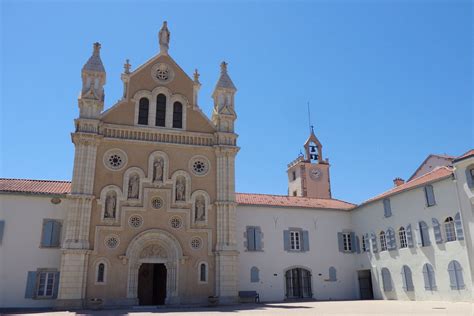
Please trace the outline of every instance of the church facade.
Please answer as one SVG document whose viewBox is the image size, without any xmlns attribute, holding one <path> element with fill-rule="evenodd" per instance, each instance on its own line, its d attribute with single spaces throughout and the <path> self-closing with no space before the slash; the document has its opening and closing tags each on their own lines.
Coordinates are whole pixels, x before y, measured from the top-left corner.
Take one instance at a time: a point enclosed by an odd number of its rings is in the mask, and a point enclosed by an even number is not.
<svg viewBox="0 0 474 316">
<path fill-rule="evenodd" d="M 323 155 L 322 144 L 312 131 L 304 146 L 306 152 L 288 165 L 288 196 L 235 193 L 235 158 L 239 150 L 234 125 L 237 115 L 234 97 L 237 90 L 228 73 L 227 64 L 223 61 L 213 94 L 214 106 L 211 119 L 203 113 L 198 105 L 199 73 L 189 77 L 169 55 L 170 32 L 165 22 L 159 33 L 160 52 L 135 70 L 126 62 L 122 76 L 124 97 L 104 112 L 104 89 L 106 74 L 100 56 L 100 44 L 95 42 L 92 55 L 82 69 L 82 89 L 78 100 L 79 114 L 71 137 L 75 147 L 72 182 L 7 179 L 0 179 L 0 277 L 0 307 L 58 307 L 206 304 L 211 299 L 223 304 L 235 303 L 250 293 L 257 293 L 262 301 L 293 299 L 339 300 L 350 299 L 391 299 L 468 301 L 473 299 L 474 251 L 474 150 L 459 157 L 429 156 L 407 182 L 396 178 L 394 188 L 359 205 L 332 198 L 330 182 L 330 163 Z M 27 220 L 33 226 L 26 232 L 16 230 Z"/>
</svg>

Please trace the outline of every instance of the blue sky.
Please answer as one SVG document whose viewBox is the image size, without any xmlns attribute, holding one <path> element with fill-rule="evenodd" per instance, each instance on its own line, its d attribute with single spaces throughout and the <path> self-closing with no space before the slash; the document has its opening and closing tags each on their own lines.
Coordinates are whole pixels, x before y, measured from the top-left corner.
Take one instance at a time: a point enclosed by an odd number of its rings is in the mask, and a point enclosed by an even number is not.
<svg viewBox="0 0 474 316">
<path fill-rule="evenodd" d="M 78 116 L 77 99 L 81 84 L 80 69 L 91 53 L 93 41 L 102 42 L 102 59 L 107 71 L 106 108 L 111 107 L 122 94 L 121 74 L 126 57 L 134 69 L 158 52 L 157 33 L 163 20 L 167 20 L 171 33 L 170 54 L 189 75 L 197 67 L 201 74 L 200 107 L 210 116 L 212 105 L 211 94 L 219 73 L 219 63 L 225 59 L 229 64 L 229 72 L 238 90 L 236 104 L 240 150 L 236 167 L 236 185 L 239 192 L 287 194 L 286 165 L 296 157 L 308 135 L 307 104 L 309 100 L 316 134 L 323 144 L 324 156 L 330 159 L 333 197 L 358 203 L 393 186 L 392 179 L 396 177 L 408 178 L 429 153 L 461 154 L 473 147 L 472 4 L 468 1 L 347 1 L 212 2 L 106 1 L 1 1 L 1 112 L 0 177 L 51 179 L 71 179 L 74 149 L 70 139 L 74 118 Z"/>
</svg>

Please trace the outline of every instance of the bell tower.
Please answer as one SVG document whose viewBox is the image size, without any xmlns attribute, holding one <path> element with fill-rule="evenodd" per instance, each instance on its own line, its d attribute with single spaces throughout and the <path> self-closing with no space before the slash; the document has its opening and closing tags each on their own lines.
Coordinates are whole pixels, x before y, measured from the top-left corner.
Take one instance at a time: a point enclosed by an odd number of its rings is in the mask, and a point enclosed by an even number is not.
<svg viewBox="0 0 474 316">
<path fill-rule="evenodd" d="M 322 145 L 315 135 L 312 125 L 309 137 L 304 144 L 305 154 L 300 153 L 297 159 L 290 163 L 287 170 L 288 178 L 288 192 L 289 196 L 294 196 L 314 198 L 321 198 L 330 199 L 331 197 L 329 167 L 330 167 L 328 158 L 323 160 Z"/>
</svg>

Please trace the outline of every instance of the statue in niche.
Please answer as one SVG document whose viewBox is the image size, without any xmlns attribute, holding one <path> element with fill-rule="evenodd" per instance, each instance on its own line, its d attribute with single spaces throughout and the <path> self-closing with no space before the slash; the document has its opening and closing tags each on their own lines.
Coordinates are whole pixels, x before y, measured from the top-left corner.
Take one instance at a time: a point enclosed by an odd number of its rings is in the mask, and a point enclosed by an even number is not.
<svg viewBox="0 0 474 316">
<path fill-rule="evenodd" d="M 205 221 L 205 201 L 203 197 L 201 196 L 200 196 L 196 199 L 195 206 L 195 221 Z"/>
<path fill-rule="evenodd" d="M 116 196 L 115 192 L 111 192 L 113 193 L 108 193 L 106 197 L 105 206 L 104 218 L 109 218 L 114 219 L 116 216 Z"/>
<path fill-rule="evenodd" d="M 130 178 L 129 180 L 128 189 L 128 198 L 131 199 L 138 199 L 139 195 L 139 177 L 137 174 L 133 174 Z"/>
<path fill-rule="evenodd" d="M 153 182 L 162 181 L 163 181 L 163 162 L 161 158 L 160 158 L 156 160 L 153 165 Z"/>
<path fill-rule="evenodd" d="M 180 176 L 177 180 L 176 185 L 176 201 L 185 201 L 185 189 L 186 191 L 185 184 L 185 179 L 181 177 Z"/>
</svg>

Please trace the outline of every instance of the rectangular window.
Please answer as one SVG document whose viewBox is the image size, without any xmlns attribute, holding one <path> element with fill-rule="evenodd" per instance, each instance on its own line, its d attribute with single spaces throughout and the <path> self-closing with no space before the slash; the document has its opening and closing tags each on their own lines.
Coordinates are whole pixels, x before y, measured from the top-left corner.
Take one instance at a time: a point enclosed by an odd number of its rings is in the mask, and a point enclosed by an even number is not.
<svg viewBox="0 0 474 316">
<path fill-rule="evenodd" d="M 56 272 L 40 272 L 38 275 L 37 288 L 36 297 L 39 298 L 43 298 L 52 297 L 54 292 L 54 284 Z"/>
<path fill-rule="evenodd" d="M 293 196 L 297 196 L 297 191 L 293 191 Z"/>
<path fill-rule="evenodd" d="M 4 220 L 0 220 L 0 244 L 2 244 L 3 237 L 4 233 L 5 222 Z"/>
<path fill-rule="evenodd" d="M 301 250 L 301 240 L 300 231 L 290 231 L 290 249 L 293 250 L 297 250 L 297 251 Z"/>
<path fill-rule="evenodd" d="M 353 251 L 352 250 L 352 246 L 351 235 L 350 233 L 343 233 L 343 250 L 349 252 Z"/>
<path fill-rule="evenodd" d="M 366 245 L 366 238 L 364 234 L 362 237 L 362 251 L 365 252 L 367 250 Z"/>
<path fill-rule="evenodd" d="M 292 180 L 295 181 L 296 179 L 296 172 L 294 171 L 292 171 Z"/>
<path fill-rule="evenodd" d="M 399 232 L 400 248 L 407 248 L 407 243 L 406 234 L 404 229 L 400 229 Z"/>
<path fill-rule="evenodd" d="M 436 204 L 435 199 L 433 187 L 432 185 L 428 185 L 424 187 L 426 202 L 426 204 L 428 207 L 433 206 Z"/>
</svg>

